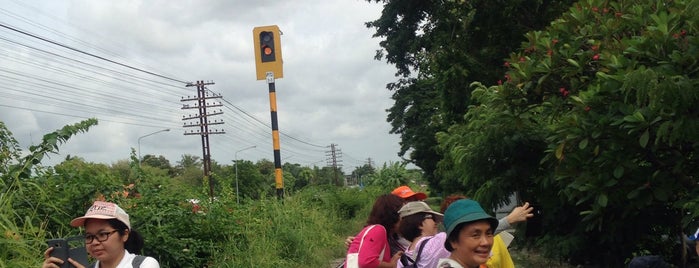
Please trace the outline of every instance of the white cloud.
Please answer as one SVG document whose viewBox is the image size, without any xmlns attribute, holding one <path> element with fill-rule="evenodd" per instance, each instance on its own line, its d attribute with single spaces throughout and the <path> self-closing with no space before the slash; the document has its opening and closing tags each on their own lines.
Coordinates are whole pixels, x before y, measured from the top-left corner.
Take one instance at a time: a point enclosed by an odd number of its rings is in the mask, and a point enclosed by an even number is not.
<svg viewBox="0 0 699 268">
<path fill-rule="evenodd" d="M 385 110 L 393 104 L 385 84 L 394 80 L 393 66 L 372 59 L 380 41 L 371 38 L 372 30 L 365 27 L 363 23 L 379 18 L 381 8 L 379 4 L 356 0 L 328 1 L 315 0 L 293 1 L 136 1 L 50 1 L 24 2 L 0 0 L 4 9 L 20 18 L 9 16 L 6 23 L 118 62 L 182 81 L 204 80 L 216 82 L 209 89 L 222 95 L 225 100 L 223 135 L 210 135 L 212 158 L 220 163 L 230 163 L 236 150 L 252 145 L 258 147 L 240 153 L 238 157 L 255 160 L 263 158 L 272 159 L 269 94 L 266 82 L 255 80 L 252 28 L 259 26 L 277 24 L 283 33 L 281 37 L 285 77 L 276 81 L 279 130 L 287 136 L 280 137 L 282 156 L 296 155 L 290 159 L 305 165 L 323 159 L 328 145 L 335 143 L 352 159 L 345 162 L 346 167 L 361 165 L 370 156 L 376 164 L 398 160 L 399 138 L 390 134 Z M 95 65 L 87 66 L 65 59 L 57 63 L 54 56 L 38 56 L 36 51 L 0 41 L 0 61 L 12 60 L 13 64 L 2 64 L 3 68 L 39 76 L 51 81 L 59 81 L 68 87 L 49 83 L 42 88 L 36 85 L 38 80 L 0 72 L 4 86 L 0 86 L 0 93 L 6 96 L 0 100 L 0 119 L 7 124 L 24 147 L 41 135 L 82 119 L 66 115 L 100 118 L 101 122 L 87 133 L 76 136 L 60 149 L 60 155 L 52 159 L 53 164 L 69 154 L 83 157 L 90 161 L 109 163 L 128 158 L 131 148 L 138 148 L 138 137 L 166 128 L 172 130 L 141 139 L 141 154 L 163 154 L 174 164 L 183 154 L 202 155 L 200 136 L 184 135 L 182 116 L 197 111 L 181 110 L 181 98 L 196 95 L 195 89 L 177 82 L 152 76 L 61 48 L 3 29 L 0 33 L 1 37 L 38 46 L 45 50 Z M 43 113 L 5 106 L 21 103 Z M 25 50 L 32 52 L 23 57 L 14 52 Z M 43 66 L 58 66 L 59 70 L 48 70 Z M 31 65 L 14 62 L 24 60 L 37 64 Z M 19 80 L 27 85 L 10 87 Z M 123 72 L 115 76 L 110 70 Z"/>
</svg>

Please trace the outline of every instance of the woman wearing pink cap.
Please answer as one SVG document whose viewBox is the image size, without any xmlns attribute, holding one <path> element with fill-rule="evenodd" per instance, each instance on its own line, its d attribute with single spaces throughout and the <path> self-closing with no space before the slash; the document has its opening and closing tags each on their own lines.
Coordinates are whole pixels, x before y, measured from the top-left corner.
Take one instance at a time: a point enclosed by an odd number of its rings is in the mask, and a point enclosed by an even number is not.
<svg viewBox="0 0 699 268">
<path fill-rule="evenodd" d="M 144 268 L 159 268 L 159 262 L 151 257 L 136 255 L 129 252 L 140 252 L 143 246 L 143 239 L 140 234 L 131 228 L 129 216 L 124 210 L 114 203 L 99 201 L 95 201 L 92 206 L 88 209 L 84 216 L 73 219 L 70 223 L 71 226 L 76 227 L 84 226 L 85 230 L 85 245 L 88 253 L 98 261 L 87 267 L 104 268 L 135 268 L 139 267 Z M 45 261 L 43 263 L 42 268 L 59 268 L 64 261 L 58 258 L 49 256 L 53 250 L 52 246 L 44 252 Z M 69 258 L 67 261 L 77 268 L 85 268 L 81 264 L 74 260 Z"/>
</svg>

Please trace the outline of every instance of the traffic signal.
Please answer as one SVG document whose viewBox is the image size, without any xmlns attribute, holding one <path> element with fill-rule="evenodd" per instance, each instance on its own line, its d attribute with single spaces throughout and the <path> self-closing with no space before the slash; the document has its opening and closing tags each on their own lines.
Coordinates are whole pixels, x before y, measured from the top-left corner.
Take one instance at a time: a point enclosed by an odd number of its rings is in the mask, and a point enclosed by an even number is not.
<svg viewBox="0 0 699 268">
<path fill-rule="evenodd" d="M 260 44 L 261 62 L 275 62 L 274 43 L 274 36 L 272 32 L 268 31 L 263 31 L 259 33 Z"/>
<path fill-rule="evenodd" d="M 268 26 L 255 27 L 253 31 L 254 47 L 255 51 L 256 69 L 257 80 L 266 80 L 266 72 L 271 72 L 274 74 L 274 78 L 283 78 L 282 57 L 280 39 L 280 32 L 278 26 L 272 25 Z"/>
</svg>

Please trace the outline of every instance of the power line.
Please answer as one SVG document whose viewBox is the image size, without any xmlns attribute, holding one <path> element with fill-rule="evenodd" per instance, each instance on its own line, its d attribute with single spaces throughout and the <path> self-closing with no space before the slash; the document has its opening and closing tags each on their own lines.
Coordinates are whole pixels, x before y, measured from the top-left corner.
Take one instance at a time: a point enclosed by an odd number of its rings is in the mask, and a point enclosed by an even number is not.
<svg viewBox="0 0 699 268">
<path fill-rule="evenodd" d="M 0 27 L 1 27 L 23 34 L 46 42 L 77 52 L 109 62 L 115 64 L 131 69 L 138 71 L 155 76 L 169 80 L 185 84 L 190 84 L 192 83 L 165 76 L 135 67 L 114 61 L 88 52 L 77 49 L 67 45 L 63 44 L 26 32 L 10 26 L 4 24 L 0 22 Z"/>
</svg>

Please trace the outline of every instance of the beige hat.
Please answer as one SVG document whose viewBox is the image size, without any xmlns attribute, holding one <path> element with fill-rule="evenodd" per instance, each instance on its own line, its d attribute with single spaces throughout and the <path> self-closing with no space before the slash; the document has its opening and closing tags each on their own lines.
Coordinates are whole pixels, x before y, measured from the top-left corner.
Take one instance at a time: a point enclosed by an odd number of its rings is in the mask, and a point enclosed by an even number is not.
<svg viewBox="0 0 699 268">
<path fill-rule="evenodd" d="M 413 201 L 405 204 L 398 212 L 400 214 L 400 218 L 403 218 L 407 216 L 416 214 L 422 212 L 430 213 L 436 216 L 439 221 L 443 218 L 443 214 L 436 212 L 430 208 L 428 204 L 422 201 Z"/>
<path fill-rule="evenodd" d="M 84 216 L 73 219 L 69 224 L 74 227 L 84 226 L 85 221 L 88 219 L 116 219 L 122 222 L 126 225 L 128 229 L 131 229 L 129 218 L 129 215 L 121 208 L 117 205 L 113 203 L 101 201 L 95 201 L 91 207 L 89 208 Z"/>
</svg>

